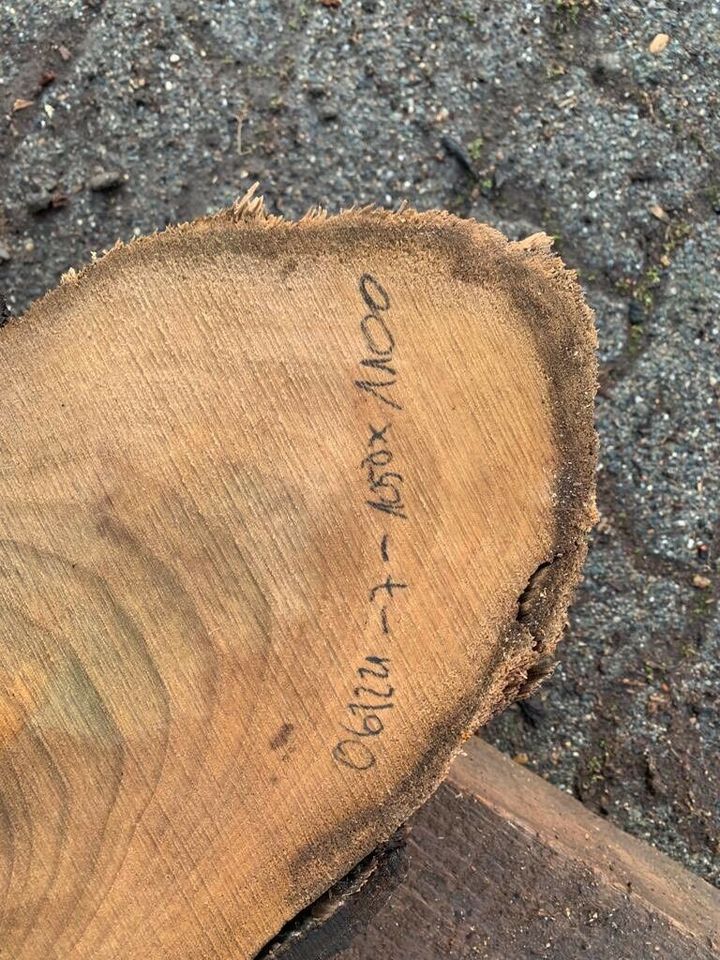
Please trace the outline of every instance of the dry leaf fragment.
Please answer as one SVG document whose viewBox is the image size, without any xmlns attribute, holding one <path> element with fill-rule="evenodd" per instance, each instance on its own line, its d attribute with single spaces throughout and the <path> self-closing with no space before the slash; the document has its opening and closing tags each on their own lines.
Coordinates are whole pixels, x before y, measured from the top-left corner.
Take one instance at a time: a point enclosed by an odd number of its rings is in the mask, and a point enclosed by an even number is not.
<svg viewBox="0 0 720 960">
<path fill-rule="evenodd" d="M 668 34 L 663 33 L 659 33 L 652 40 L 648 47 L 650 54 L 657 55 L 664 51 L 670 42 L 670 38 Z"/>
<path fill-rule="evenodd" d="M 670 221 L 670 218 L 667 212 L 658 204 L 651 204 L 648 209 L 651 214 L 657 219 L 661 221 L 666 223 Z"/>
<path fill-rule="evenodd" d="M 12 108 L 12 113 L 17 112 L 25 109 L 33 105 L 33 101 L 22 98 L 17 98 L 14 102 Z"/>
<path fill-rule="evenodd" d="M 693 586 L 699 589 L 708 589 L 711 585 L 711 580 L 707 577 L 698 573 L 693 576 Z"/>
</svg>

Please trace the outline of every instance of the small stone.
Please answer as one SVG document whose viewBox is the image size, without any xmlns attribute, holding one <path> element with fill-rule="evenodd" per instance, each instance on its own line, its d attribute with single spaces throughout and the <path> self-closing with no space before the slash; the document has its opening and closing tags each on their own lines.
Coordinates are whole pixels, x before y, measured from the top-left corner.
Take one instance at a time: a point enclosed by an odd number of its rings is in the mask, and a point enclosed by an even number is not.
<svg viewBox="0 0 720 960">
<path fill-rule="evenodd" d="M 667 47 L 670 41 L 670 35 L 663 33 L 658 33 L 650 43 L 648 49 L 651 54 L 657 55 L 663 52 Z"/>
<path fill-rule="evenodd" d="M 34 241 L 29 237 L 24 244 L 24 249 L 26 252 L 31 253 L 35 250 L 35 246 Z"/>
<path fill-rule="evenodd" d="M 180 56 L 176 53 L 174 53 L 169 56 L 169 62 L 172 64 L 176 64 L 180 62 Z"/>
<path fill-rule="evenodd" d="M 608 517 L 600 513 L 595 528 L 598 533 L 608 536 L 613 532 L 612 524 Z"/>
<path fill-rule="evenodd" d="M 524 239 L 538 233 L 543 232 L 541 227 L 528 220 L 522 219 L 518 219 L 512 221 L 512 226 L 510 230 L 513 239 L 520 240 Z"/>
<path fill-rule="evenodd" d="M 512 161 L 500 161 L 495 167 L 492 175 L 493 181 L 493 185 L 496 190 L 500 190 L 508 180 L 510 180 L 514 172 L 514 167 Z"/>
<path fill-rule="evenodd" d="M 123 175 L 118 171 L 111 170 L 99 172 L 89 179 L 88 185 L 91 190 L 95 192 L 101 192 L 110 191 L 118 188 L 123 185 L 124 180 Z"/>
<path fill-rule="evenodd" d="M 71 51 L 63 45 L 58 46 L 58 52 L 62 60 L 66 62 L 70 60 L 72 57 Z"/>
<path fill-rule="evenodd" d="M 529 764 L 529 755 L 525 752 L 521 752 L 514 755 L 512 759 L 516 763 L 523 766 Z"/>
<path fill-rule="evenodd" d="M 70 201 L 69 195 L 57 189 L 52 195 L 51 200 L 51 205 L 53 209 L 58 209 L 67 205 Z"/>
<path fill-rule="evenodd" d="M 0 262 L 8 262 L 11 258 L 11 252 L 8 246 L 4 243 L 0 242 Z"/>
<path fill-rule="evenodd" d="M 322 82 L 314 80 L 308 83 L 307 90 L 308 95 L 313 98 L 318 99 L 326 95 L 326 89 Z"/>
<path fill-rule="evenodd" d="M 616 52 L 606 52 L 599 55 L 595 60 L 592 67 L 592 75 L 596 82 L 601 82 L 608 79 L 619 76 L 622 72 L 623 66 L 623 61 L 621 55 Z"/>
<path fill-rule="evenodd" d="M 712 581 L 707 577 L 698 573 L 693 576 L 693 586 L 699 589 L 709 589 L 711 585 Z"/>
<path fill-rule="evenodd" d="M 52 196 L 44 193 L 38 193 L 30 196 L 27 201 L 27 208 L 30 213 L 37 214 L 49 209 L 52 203 Z"/>
<path fill-rule="evenodd" d="M 327 103 L 320 108 L 320 118 L 327 121 L 338 118 L 339 113 L 338 108 L 335 104 Z"/>
<path fill-rule="evenodd" d="M 631 299 L 628 305 L 628 320 L 631 326 L 642 326 L 645 321 L 645 311 L 637 299 Z"/>
</svg>

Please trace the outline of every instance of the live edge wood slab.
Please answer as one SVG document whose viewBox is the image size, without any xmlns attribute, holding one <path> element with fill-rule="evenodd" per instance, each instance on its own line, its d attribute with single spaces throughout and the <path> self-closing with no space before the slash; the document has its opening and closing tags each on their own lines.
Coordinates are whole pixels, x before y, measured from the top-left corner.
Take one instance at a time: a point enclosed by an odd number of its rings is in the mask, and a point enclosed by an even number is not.
<svg viewBox="0 0 720 960">
<path fill-rule="evenodd" d="M 252 192 L 225 213 L 116 248 L 0 329 L 0 868 L 2 960 L 239 960 L 254 957 L 288 922 L 397 829 L 436 787 L 466 736 L 508 702 L 531 691 L 549 670 L 593 519 L 595 338 L 578 286 L 540 235 L 512 244 L 487 227 L 442 213 L 356 209 L 332 218 L 314 210 L 297 224 L 270 217 Z"/>
</svg>

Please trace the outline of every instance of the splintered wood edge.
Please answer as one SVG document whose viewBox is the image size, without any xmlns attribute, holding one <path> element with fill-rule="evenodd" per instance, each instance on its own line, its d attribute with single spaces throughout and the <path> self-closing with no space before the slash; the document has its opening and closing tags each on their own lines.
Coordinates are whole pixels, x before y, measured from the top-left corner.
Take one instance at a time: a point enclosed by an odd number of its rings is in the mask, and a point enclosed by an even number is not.
<svg viewBox="0 0 720 960">
<path fill-rule="evenodd" d="M 547 382 L 555 444 L 560 465 L 555 492 L 555 526 L 552 547 L 519 596 L 516 619 L 501 634 L 487 678 L 470 701 L 460 705 L 454 717 L 443 718 L 411 774 L 390 793 L 382 808 L 362 809 L 344 831 L 335 830 L 305 847 L 291 866 L 299 902 L 309 906 L 323 891 L 306 879 L 310 864 L 333 860 L 331 853 L 346 846 L 353 854 L 348 869 L 359 862 L 383 836 L 388 837 L 431 795 L 446 774 L 452 759 L 472 732 L 516 699 L 528 696 L 553 669 L 553 653 L 565 626 L 567 609 L 587 552 L 587 534 L 596 520 L 595 489 L 596 435 L 592 424 L 597 370 L 595 355 L 596 339 L 591 311 L 586 307 L 575 274 L 552 252 L 549 238 L 539 233 L 520 242 L 509 242 L 499 232 L 471 220 L 464 220 L 444 211 L 419 212 L 405 206 L 394 212 L 370 206 L 357 207 L 331 215 L 316 207 L 295 223 L 269 213 L 254 187 L 229 210 L 116 246 L 82 271 L 68 270 L 58 287 L 36 302 L 23 317 L 11 319 L 9 326 L 45 319 L 47 309 L 82 292 L 89 271 L 106 271 L 141 246 L 145 255 L 167 254 L 175 244 L 198 236 L 210 248 L 228 233 L 237 233 L 246 249 L 261 249 L 264 255 L 273 255 L 263 239 L 273 233 L 299 234 L 320 231 L 326 250 L 339 249 L 350 241 L 359 247 L 400 246 L 410 226 L 416 243 L 446 255 L 458 282 L 478 282 L 478 258 L 472 254 L 475 240 L 491 241 L 504 274 L 483 263 L 483 277 L 498 281 L 524 317 L 530 317 L 531 331 Z M 373 843 L 357 850 L 357 835 L 374 837 Z"/>
</svg>

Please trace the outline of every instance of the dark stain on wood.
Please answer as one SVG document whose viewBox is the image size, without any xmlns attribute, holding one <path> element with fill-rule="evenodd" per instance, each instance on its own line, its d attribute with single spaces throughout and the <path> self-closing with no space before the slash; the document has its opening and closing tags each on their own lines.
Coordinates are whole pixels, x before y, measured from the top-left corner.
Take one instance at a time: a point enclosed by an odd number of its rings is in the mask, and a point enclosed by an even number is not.
<svg viewBox="0 0 720 960">
<path fill-rule="evenodd" d="M 270 746 L 271 750 L 276 751 L 287 745 L 294 730 L 294 724 L 285 722 L 280 727 L 277 732 L 270 741 Z"/>
</svg>

